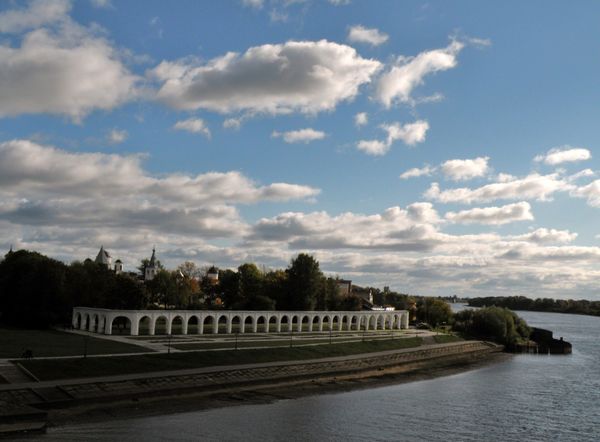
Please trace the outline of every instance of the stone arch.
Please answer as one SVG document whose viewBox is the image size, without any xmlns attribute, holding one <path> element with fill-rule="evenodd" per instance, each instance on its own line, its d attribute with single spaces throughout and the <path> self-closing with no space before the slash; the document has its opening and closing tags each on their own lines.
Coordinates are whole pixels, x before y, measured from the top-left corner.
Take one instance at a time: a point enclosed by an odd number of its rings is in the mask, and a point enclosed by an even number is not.
<svg viewBox="0 0 600 442">
<path fill-rule="evenodd" d="M 285 331 L 290 331 L 290 321 L 288 316 L 287 315 L 283 315 L 280 320 L 280 324 L 281 326 L 279 331 Z M 286 324 L 286 329 L 284 330 L 283 329 L 283 324 Z"/>
<path fill-rule="evenodd" d="M 227 333 L 236 332 L 242 332 L 243 323 L 240 315 L 234 315 L 230 320 L 229 326 L 227 331 L 229 332 Z"/>
<path fill-rule="evenodd" d="M 333 315 L 332 319 L 331 320 L 331 326 L 332 330 L 338 330 L 339 328 L 339 323 L 340 317 L 337 315 Z"/>
<path fill-rule="evenodd" d="M 383 330 L 384 328 L 385 330 L 385 326 L 384 319 L 385 321 L 384 315 L 381 314 L 377 316 L 377 321 L 376 323 L 378 328 Z"/>
<path fill-rule="evenodd" d="M 229 324 L 228 317 L 225 315 L 220 315 L 215 325 L 216 325 L 214 332 L 215 333 L 222 333 L 226 332 Z"/>
<path fill-rule="evenodd" d="M 257 318 L 254 317 L 254 315 L 247 315 L 244 319 L 244 323 L 243 327 L 241 331 L 245 333 L 246 332 L 256 332 L 257 330 L 257 323 L 256 325 Z"/>
<path fill-rule="evenodd" d="M 204 318 L 203 323 L 203 333 L 214 333 L 215 327 L 216 327 L 215 320 L 214 316 L 209 315 Z"/>
<path fill-rule="evenodd" d="M 198 334 L 200 333 L 200 329 L 199 327 L 200 323 L 200 319 L 196 315 L 192 315 L 188 318 L 187 323 L 187 333 L 190 334 Z"/>
<path fill-rule="evenodd" d="M 171 333 L 169 334 L 185 334 L 184 325 L 184 320 L 182 316 L 181 315 L 177 315 L 172 318 L 171 323 Z"/>
<path fill-rule="evenodd" d="M 299 331 L 299 328 L 297 327 L 301 326 L 301 320 L 298 315 L 293 315 L 291 318 L 290 326 L 290 330 L 297 331 Z"/>
<path fill-rule="evenodd" d="M 269 317 L 267 326 L 267 330 L 270 332 L 274 331 L 278 331 L 277 329 L 277 325 L 278 321 L 276 316 L 273 315 Z"/>
<path fill-rule="evenodd" d="M 327 315 L 323 315 L 325 316 L 322 316 L 322 326 L 320 331 L 329 331 L 332 324 L 331 316 Z"/>
<path fill-rule="evenodd" d="M 81 324 L 81 330 L 87 330 L 89 325 L 90 315 L 86 313 L 83 316 L 83 320 Z"/>
<path fill-rule="evenodd" d="M 373 316 L 367 317 L 368 325 L 368 329 L 376 330 L 377 328 L 377 318 L 375 315 L 371 315 Z"/>
<path fill-rule="evenodd" d="M 94 314 L 91 321 L 89 331 L 96 332 L 98 332 L 99 319 L 98 314 Z"/>
<path fill-rule="evenodd" d="M 152 322 L 151 318 L 147 315 L 145 315 L 140 318 L 138 325 L 138 331 L 139 335 L 149 335 L 153 334 L 152 326 Z"/>
<path fill-rule="evenodd" d="M 304 315 L 302 318 L 300 325 L 300 331 L 305 331 L 303 330 L 310 331 L 311 329 L 311 319 L 308 315 Z"/>
<path fill-rule="evenodd" d="M 261 331 L 265 333 L 269 333 L 269 323 L 267 322 L 267 318 L 266 318 L 262 315 L 257 318 L 256 317 L 256 322 L 254 323 L 254 327 L 257 331 Z M 260 327 L 262 324 L 262 328 Z"/>
<path fill-rule="evenodd" d="M 309 331 L 315 331 L 315 325 L 317 330 L 318 330 L 320 319 L 318 315 L 314 315 L 312 318 L 311 325 L 310 323 Z"/>
<path fill-rule="evenodd" d="M 343 315 L 342 318 L 341 323 L 340 330 L 350 330 L 351 328 L 351 322 L 350 324 L 348 315 Z"/>
<path fill-rule="evenodd" d="M 170 330 L 169 329 L 169 323 L 167 317 L 163 315 L 159 315 L 155 320 L 154 328 L 155 332 L 155 335 L 162 335 L 169 334 Z"/>
<path fill-rule="evenodd" d="M 110 325 L 111 334 L 115 335 L 124 334 L 131 334 L 131 330 L 132 326 L 130 318 L 124 315 L 120 315 L 113 318 Z"/>
<path fill-rule="evenodd" d="M 359 330 L 360 328 L 358 324 L 358 319 L 356 315 L 352 315 L 350 318 L 349 326 L 349 330 Z"/>
</svg>

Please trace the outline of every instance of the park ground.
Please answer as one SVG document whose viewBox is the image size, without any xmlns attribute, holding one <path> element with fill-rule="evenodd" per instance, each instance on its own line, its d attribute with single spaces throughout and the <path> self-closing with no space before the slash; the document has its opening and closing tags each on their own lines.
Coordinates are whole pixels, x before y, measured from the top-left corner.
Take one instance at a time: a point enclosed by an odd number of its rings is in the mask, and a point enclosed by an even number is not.
<svg viewBox="0 0 600 442">
<path fill-rule="evenodd" d="M 0 357 L 5 363 L 12 361 L 25 368 L 35 379 L 44 380 L 127 374 L 212 366 L 324 358 L 414 347 L 427 343 L 443 343 L 458 340 L 455 336 L 422 330 L 382 331 L 343 331 L 329 332 L 233 334 L 131 336 L 123 335 L 108 336 L 85 332 L 68 330 L 26 330 L 0 327 Z M 30 350 L 34 358 L 21 359 L 25 350 Z"/>
</svg>

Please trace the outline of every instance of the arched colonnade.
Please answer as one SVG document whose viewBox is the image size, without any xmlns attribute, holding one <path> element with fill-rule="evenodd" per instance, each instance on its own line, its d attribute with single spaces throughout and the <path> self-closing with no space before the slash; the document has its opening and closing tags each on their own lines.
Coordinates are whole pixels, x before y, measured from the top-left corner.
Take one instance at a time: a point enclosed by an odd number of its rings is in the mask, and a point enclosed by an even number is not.
<svg viewBox="0 0 600 442">
<path fill-rule="evenodd" d="M 242 311 L 220 310 L 115 310 L 80 307 L 75 307 L 73 311 L 72 324 L 75 329 L 105 334 L 122 333 L 136 336 L 142 334 L 206 334 L 229 333 L 310 332 L 368 330 L 396 330 L 408 328 L 409 313 L 403 310 L 361 311 Z"/>
</svg>

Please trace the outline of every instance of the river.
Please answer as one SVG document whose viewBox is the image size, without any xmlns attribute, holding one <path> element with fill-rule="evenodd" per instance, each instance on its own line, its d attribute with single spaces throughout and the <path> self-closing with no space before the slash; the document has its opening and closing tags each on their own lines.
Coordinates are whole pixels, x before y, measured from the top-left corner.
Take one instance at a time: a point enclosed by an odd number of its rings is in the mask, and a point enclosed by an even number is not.
<svg viewBox="0 0 600 442">
<path fill-rule="evenodd" d="M 600 441 L 600 318 L 574 315 L 531 312 L 517 312 L 531 325 L 553 330 L 555 337 L 562 337 L 573 344 L 573 355 L 562 356 L 516 355 L 507 361 L 462 373 L 429 380 L 342 393 L 319 395 L 258 405 L 247 405 L 205 411 L 51 428 L 39 441 L 165 441 L 172 440 L 197 441 L 259 440 L 263 441 L 388 441 L 392 440 L 405 441 L 508 441 L 512 440 L 535 441 Z"/>
</svg>

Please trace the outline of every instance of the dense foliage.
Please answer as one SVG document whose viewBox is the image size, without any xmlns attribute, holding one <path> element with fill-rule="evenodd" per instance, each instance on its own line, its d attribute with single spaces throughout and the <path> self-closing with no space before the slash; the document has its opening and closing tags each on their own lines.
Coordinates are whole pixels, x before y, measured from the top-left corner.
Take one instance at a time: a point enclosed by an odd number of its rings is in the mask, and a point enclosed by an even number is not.
<svg viewBox="0 0 600 442">
<path fill-rule="evenodd" d="M 510 347 L 529 337 L 530 329 L 524 320 L 519 317 L 513 312 L 506 308 L 498 307 L 486 307 L 479 309 L 468 309 L 454 314 L 454 320 L 453 329 L 464 334 L 464 335 L 493 341 Z"/>
<path fill-rule="evenodd" d="M 425 322 L 435 327 L 442 324 L 448 324 L 451 322 L 453 315 L 450 305 L 442 299 L 429 297 L 418 298 L 417 307 L 417 320 Z"/>
<path fill-rule="evenodd" d="M 22 250 L 9 254 L 0 264 L 0 321 L 5 324 L 38 328 L 60 323 L 70 323 L 72 308 L 79 305 L 88 305 L 105 308 L 140 308 L 146 304 L 145 290 L 134 280 L 126 275 L 117 275 L 106 268 L 92 262 L 80 263 L 76 262 L 69 266 L 35 252 Z"/>
<path fill-rule="evenodd" d="M 331 310 L 360 310 L 362 306 L 361 300 L 354 296 L 339 296 L 336 279 L 325 277 L 319 267 L 319 263 L 311 255 L 301 254 L 293 259 L 286 270 L 261 271 L 254 263 L 246 263 L 239 266 L 237 270 L 220 270 L 218 285 L 207 278 L 207 271 L 200 269 L 190 262 L 183 263 L 174 271 L 168 271 L 161 267 L 153 279 L 146 282 L 141 281 L 138 274 L 117 274 L 106 267 L 89 260 L 68 265 L 35 252 L 21 250 L 8 254 L 0 264 L 0 322 L 11 325 L 42 328 L 50 325 L 70 323 L 72 308 L 76 306 L 84 306 L 117 309 L 156 308 L 180 308 L 184 309 L 215 308 L 269 310 L 302 310 L 306 309 Z M 148 263 L 142 262 L 140 273 Z"/>
<path fill-rule="evenodd" d="M 533 299 L 522 296 L 511 296 L 507 297 L 481 297 L 469 299 L 469 305 L 477 307 L 492 306 L 506 307 L 512 310 L 519 310 L 548 312 L 565 313 L 582 314 L 600 316 L 600 301 L 576 300 L 569 300 L 545 298 L 541 298 Z"/>
</svg>

